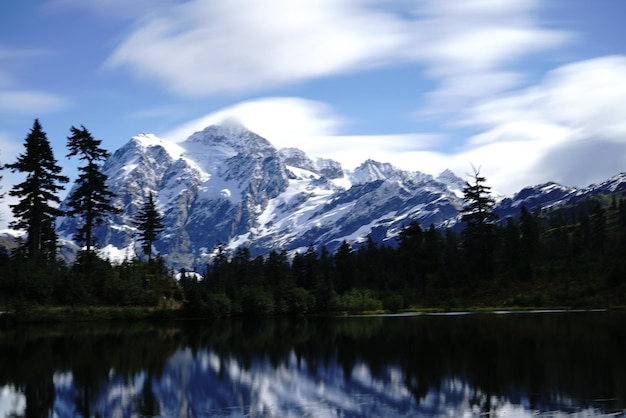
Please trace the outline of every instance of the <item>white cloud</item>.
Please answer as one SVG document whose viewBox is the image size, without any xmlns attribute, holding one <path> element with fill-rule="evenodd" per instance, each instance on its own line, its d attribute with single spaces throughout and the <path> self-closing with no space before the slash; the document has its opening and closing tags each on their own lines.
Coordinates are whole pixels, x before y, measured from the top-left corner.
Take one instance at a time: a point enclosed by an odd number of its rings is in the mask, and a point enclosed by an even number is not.
<svg viewBox="0 0 626 418">
<path fill-rule="evenodd" d="M 193 132 L 230 117 L 236 117 L 249 128 L 270 140 L 277 147 L 294 146 L 312 155 L 335 159 L 351 170 L 368 158 L 391 163 L 401 168 L 436 174 L 448 168 L 461 175 L 470 171 L 472 165 L 481 166 L 491 185 L 500 193 L 511 194 L 528 185 L 554 181 L 570 186 L 582 187 L 607 178 L 624 170 L 626 158 L 626 86 L 622 82 L 626 77 L 626 57 L 613 56 L 569 64 L 556 69 L 537 85 L 481 104 L 468 110 L 464 123 L 486 128 L 468 139 L 458 148 L 445 152 L 437 151 L 445 137 L 436 134 L 412 133 L 397 135 L 342 136 L 339 129 L 346 121 L 323 103 L 296 98 L 265 98 L 238 104 L 196 120 L 166 135 L 170 139 L 182 140 Z"/>
<path fill-rule="evenodd" d="M 608 56 L 569 64 L 551 71 L 540 84 L 521 92 L 517 92 L 495 100 L 489 100 L 471 109 L 464 122 L 470 124 L 493 125 L 516 121 L 543 121 L 563 124 L 592 133 L 607 135 L 623 135 L 626 131 L 626 82 L 626 56 Z"/>
<path fill-rule="evenodd" d="M 552 180 L 571 186 L 584 186 L 607 178 L 624 170 L 626 166 L 626 98 L 626 56 L 610 56 L 569 64 L 553 70 L 536 86 L 497 99 L 489 100 L 469 110 L 464 123 L 487 127 L 486 131 L 469 139 L 457 156 L 465 156 L 476 164 L 484 164 L 493 174 L 493 179 L 500 189 L 508 193 L 513 192 L 522 186 Z"/>
<path fill-rule="evenodd" d="M 439 82 L 439 86 L 427 95 L 431 101 L 419 112 L 424 113 L 450 113 L 465 108 L 475 100 L 517 87 L 525 80 L 524 73 L 519 69 L 514 71 L 510 68 L 521 67 L 519 60 L 531 54 L 552 49 L 567 42 L 573 36 L 569 33 L 542 28 L 533 16 L 540 3 L 532 0 L 471 0 L 460 2 L 450 2 L 430 0 L 423 11 L 423 18 L 416 22 L 416 30 L 422 34 L 422 42 L 416 43 L 413 53 L 416 58 L 427 63 L 427 73 Z"/>
<path fill-rule="evenodd" d="M 532 0 L 466 1 L 453 7 L 441 1 L 403 2 L 393 3 L 367 0 L 322 0 L 303 2 L 284 0 L 194 0 L 159 10 L 138 21 L 133 30 L 120 44 L 104 65 L 108 68 L 128 67 L 139 77 L 157 80 L 172 91 L 185 96 L 202 96 L 220 92 L 260 90 L 309 79 L 411 61 L 423 63 L 429 76 L 441 82 L 441 87 L 432 94 L 438 106 L 454 104 L 460 106 L 456 97 L 466 100 L 491 92 L 504 90 L 516 85 L 523 76 L 502 67 L 530 53 L 555 47 L 568 40 L 568 34 L 540 28 L 531 15 L 538 3 Z M 483 89 L 472 83 L 479 80 Z"/>
<path fill-rule="evenodd" d="M 462 176 L 471 170 L 471 164 L 481 166 L 491 185 L 500 193 L 511 194 L 528 185 L 554 181 L 570 186 L 584 186 L 607 178 L 624 170 L 626 163 L 626 86 L 626 57 L 612 56 L 565 65 L 550 72 L 543 81 L 532 87 L 484 102 L 468 110 L 464 123 L 479 126 L 485 130 L 468 138 L 457 148 L 446 152 L 438 151 L 445 136 L 425 133 L 410 133 L 399 135 L 341 135 L 340 129 L 346 121 L 323 103 L 297 98 L 268 98 L 240 103 L 196 120 L 166 135 L 168 139 L 182 140 L 195 131 L 230 117 L 236 117 L 247 127 L 265 137 L 277 147 L 294 146 L 312 155 L 335 159 L 351 170 L 368 158 L 391 163 L 404 169 L 436 174 L 448 168 Z"/>
<path fill-rule="evenodd" d="M 423 133 L 409 133 L 405 134 L 383 135 L 355 135 L 347 136 L 337 135 L 317 138 L 313 141 L 307 141 L 298 147 L 310 155 L 326 157 L 340 162 L 344 168 L 352 170 L 368 159 L 372 159 L 381 162 L 388 162 L 398 167 L 406 170 L 436 173 L 443 171 L 442 164 L 442 158 L 437 157 L 437 153 L 430 151 L 433 146 L 443 141 L 443 136 L 435 134 Z"/>
<path fill-rule="evenodd" d="M 218 124 L 229 118 L 235 118 L 249 129 L 269 140 L 276 148 L 291 147 L 299 148 L 312 156 L 331 158 L 341 163 L 344 168 L 353 169 L 368 159 L 373 159 L 383 162 L 391 162 L 401 168 L 409 170 L 422 170 L 439 169 L 443 164 L 433 164 L 435 154 L 427 150 L 443 141 L 442 135 L 423 133 L 413 133 L 389 135 L 341 135 L 339 130 L 347 121 L 333 112 L 332 108 L 324 103 L 292 97 L 277 97 L 243 102 L 215 112 L 185 124 L 160 136 L 171 141 L 182 141 L 194 132 L 199 131 L 212 124 Z"/>
<path fill-rule="evenodd" d="M 243 0 L 194 0 L 168 9 L 159 15 L 141 22 L 136 30 L 122 42 L 107 62 L 108 67 L 129 66 L 138 74 L 162 81 L 171 89 L 183 95 L 194 96 L 229 91 L 254 90 L 380 64 L 406 46 L 407 37 L 402 24 L 390 14 L 367 7 L 364 3 L 347 0 L 322 0 L 310 2 L 296 2 L 285 0 L 268 0 L 251 2 Z"/>
<path fill-rule="evenodd" d="M 161 135 L 163 138 L 174 141 L 182 141 L 194 132 L 199 131 L 212 124 L 218 124 L 229 118 L 234 118 L 238 120 L 249 129 L 266 138 L 276 147 L 297 147 L 310 140 L 336 134 L 340 125 L 346 122 L 336 115 L 329 106 L 321 102 L 291 97 L 272 97 L 243 102 L 212 113 L 192 121 Z"/>
</svg>

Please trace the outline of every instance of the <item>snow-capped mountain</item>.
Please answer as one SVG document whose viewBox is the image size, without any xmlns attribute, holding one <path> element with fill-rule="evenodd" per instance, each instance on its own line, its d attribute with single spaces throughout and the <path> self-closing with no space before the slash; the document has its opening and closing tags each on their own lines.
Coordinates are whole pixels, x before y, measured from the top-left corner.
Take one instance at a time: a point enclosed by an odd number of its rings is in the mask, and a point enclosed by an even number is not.
<svg viewBox="0 0 626 418">
<path fill-rule="evenodd" d="M 620 173 L 604 181 L 580 189 L 572 187 L 568 187 L 552 182 L 539 185 L 526 187 L 517 193 L 510 197 L 506 197 L 499 202 L 496 209 L 502 220 L 509 216 L 515 216 L 519 215 L 520 210 L 523 205 L 530 210 L 535 208 L 550 209 L 561 205 L 572 204 L 581 199 L 598 194 L 611 194 L 626 191 L 626 173 Z"/>
<path fill-rule="evenodd" d="M 253 255 L 266 254 L 271 250 L 303 251 L 310 245 L 317 247 L 324 245 L 332 252 L 345 240 L 352 244 L 365 241 L 368 235 L 377 242 L 393 242 L 403 227 L 416 220 L 424 227 L 443 227 L 456 224 L 462 204 L 464 181 L 448 170 L 435 177 L 424 173 L 401 170 L 387 163 L 368 160 L 351 172 L 343 169 L 337 161 L 312 157 L 295 148 L 277 149 L 266 139 L 250 131 L 236 121 L 228 120 L 220 125 L 208 127 L 181 142 L 168 142 L 150 134 L 137 135 L 110 156 L 103 167 L 110 188 L 117 196 L 113 203 L 124 211 L 97 230 L 98 243 L 108 257 L 116 260 L 134 256 L 136 252 L 134 217 L 149 194 L 153 194 L 164 217 L 165 229 L 155 246 L 171 266 L 191 266 L 204 262 L 215 247 L 221 245 L 233 249 L 240 246 L 247 246 Z M 500 215 L 518 214 L 522 203 L 529 207 L 554 204 L 587 192 L 550 183 L 524 189 L 515 195 L 501 200 L 498 209 Z M 61 218 L 56 226 L 60 236 L 70 240 L 78 223 L 74 218 Z M 622 183 L 610 182 L 603 186 L 608 190 L 626 186 L 626 180 L 622 178 Z"/>
</svg>

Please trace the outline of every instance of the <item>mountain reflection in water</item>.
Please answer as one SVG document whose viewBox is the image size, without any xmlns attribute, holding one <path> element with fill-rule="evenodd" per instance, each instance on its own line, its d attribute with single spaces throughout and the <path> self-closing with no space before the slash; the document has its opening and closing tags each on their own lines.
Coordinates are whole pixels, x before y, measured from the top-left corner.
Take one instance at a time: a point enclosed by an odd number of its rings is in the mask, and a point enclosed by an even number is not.
<svg viewBox="0 0 626 418">
<path fill-rule="evenodd" d="M 461 417 L 468 416 L 531 417 L 574 417 L 626 416 L 626 314 L 610 312 L 487 315 L 278 319 L 256 320 L 249 319 L 202 322 L 111 324 L 107 323 L 49 326 L 5 326 L 0 329 L 0 417 L 93 417 Z"/>
</svg>

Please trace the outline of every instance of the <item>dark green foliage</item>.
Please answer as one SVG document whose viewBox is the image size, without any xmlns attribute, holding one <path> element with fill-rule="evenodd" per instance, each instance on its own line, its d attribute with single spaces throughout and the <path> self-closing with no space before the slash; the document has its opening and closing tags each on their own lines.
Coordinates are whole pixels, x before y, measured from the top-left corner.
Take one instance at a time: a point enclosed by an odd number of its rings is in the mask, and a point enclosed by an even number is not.
<svg viewBox="0 0 626 418">
<path fill-rule="evenodd" d="M 338 309 L 342 311 L 351 312 L 374 311 L 382 310 L 383 306 L 381 302 L 373 290 L 367 289 L 362 289 L 354 288 L 339 298 L 338 305 L 339 303 Z"/>
<path fill-rule="evenodd" d="M 399 246 L 398 250 L 401 257 L 404 261 L 403 271 L 405 275 L 403 280 L 412 288 L 425 288 L 425 273 L 424 232 L 418 223 L 415 221 L 401 231 L 399 239 Z"/>
<path fill-rule="evenodd" d="M 382 301 L 384 309 L 394 313 L 398 312 L 406 307 L 404 297 L 402 293 L 393 292 L 395 293 L 390 293 L 384 296 Z"/>
<path fill-rule="evenodd" d="M 485 185 L 486 178 L 480 175 L 480 170 L 474 169 L 472 185 L 467 181 L 463 191 L 466 205 L 462 210 L 461 221 L 466 224 L 462 234 L 463 240 L 463 247 L 466 257 L 469 274 L 474 281 L 484 279 L 491 279 L 494 275 L 493 256 L 495 248 L 495 222 L 499 217 L 494 211 L 495 201 L 490 195 L 490 187 Z"/>
<path fill-rule="evenodd" d="M 152 192 L 150 192 L 148 198 L 139 211 L 135 220 L 134 224 L 138 230 L 139 240 L 142 244 L 143 253 L 148 257 L 148 262 L 151 263 L 152 259 L 152 248 L 153 244 L 157 239 L 159 234 L 164 230 L 163 217 L 158 211 L 154 199 Z"/>
<path fill-rule="evenodd" d="M 246 315 L 269 315 L 274 313 L 275 307 L 274 299 L 270 292 L 260 287 L 254 286 L 248 286 L 241 289 L 241 312 Z"/>
<path fill-rule="evenodd" d="M 67 215 L 81 217 L 82 225 L 78 228 L 75 237 L 77 242 L 85 245 L 85 252 L 90 253 L 96 243 L 93 234 L 94 227 L 103 223 L 109 214 L 114 214 L 122 212 L 110 203 L 114 196 L 106 184 L 107 177 L 101 170 L 101 163 L 109 156 L 108 152 L 100 147 L 101 140 L 94 139 L 90 132 L 81 124 L 81 130 L 72 126 L 70 129 L 72 134 L 68 139 L 67 146 L 69 150 L 67 157 L 77 156 L 85 164 L 78 168 L 80 174 L 75 182 L 75 186 L 68 199 L 69 208 Z M 86 260 L 91 262 L 91 257 Z"/>
<path fill-rule="evenodd" d="M 189 278 L 182 278 L 180 284 L 186 298 L 183 304 L 183 311 L 187 317 L 223 317 L 232 314 L 232 303 L 229 297 L 224 292 L 212 293 L 202 283 L 198 283 L 195 279 Z"/>
<path fill-rule="evenodd" d="M 16 162 L 5 166 L 13 171 L 26 174 L 26 179 L 12 188 L 9 194 L 19 199 L 19 203 L 10 205 L 15 218 L 11 224 L 12 228 L 26 230 L 27 236 L 25 244 L 26 255 L 32 262 L 54 263 L 56 256 L 56 245 L 57 237 L 54 229 L 56 217 L 61 216 L 62 212 L 57 206 L 60 202 L 58 192 L 64 189 L 63 183 L 67 183 L 69 179 L 61 174 L 61 168 L 54 157 L 52 149 L 39 121 L 35 119 L 33 126 L 24 143 L 25 152 L 19 155 Z"/>
<path fill-rule="evenodd" d="M 279 313 L 285 313 L 293 315 L 302 315 L 315 312 L 316 306 L 316 301 L 314 295 L 304 289 L 296 287 L 293 287 L 285 292 L 283 301 L 286 307 L 285 311 Z"/>
<path fill-rule="evenodd" d="M 345 239 L 335 254 L 334 261 L 335 280 L 334 281 L 337 292 L 341 294 L 353 288 L 357 282 L 357 273 L 355 256 L 352 249 Z"/>
</svg>

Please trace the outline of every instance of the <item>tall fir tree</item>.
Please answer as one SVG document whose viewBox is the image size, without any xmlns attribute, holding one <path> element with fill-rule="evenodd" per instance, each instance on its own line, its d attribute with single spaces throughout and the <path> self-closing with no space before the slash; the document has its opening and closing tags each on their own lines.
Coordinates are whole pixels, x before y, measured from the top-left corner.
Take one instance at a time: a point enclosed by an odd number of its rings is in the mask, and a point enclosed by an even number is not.
<svg viewBox="0 0 626 418">
<path fill-rule="evenodd" d="M 89 258 L 97 243 L 94 234 L 94 227 L 103 224 L 109 214 L 116 214 L 122 212 L 110 203 L 114 195 L 106 184 L 107 177 L 101 170 L 101 164 L 110 154 L 100 146 L 101 140 L 95 139 L 82 124 L 80 129 L 73 126 L 70 129 L 72 135 L 67 138 L 68 158 L 76 156 L 85 164 L 78 168 L 79 174 L 67 203 L 70 209 L 66 212 L 70 216 L 81 216 L 82 224 L 77 230 L 75 237 L 77 241 L 85 246 L 85 253 Z"/>
<path fill-rule="evenodd" d="M 489 279 L 493 277 L 494 271 L 495 227 L 494 222 L 498 219 L 498 215 L 494 212 L 495 201 L 491 196 L 491 187 L 485 185 L 487 179 L 480 174 L 480 169 L 473 168 L 473 183 L 466 182 L 463 192 L 466 205 L 462 210 L 461 221 L 465 223 L 465 227 L 462 233 L 463 245 L 471 275 L 475 278 L 484 278 Z"/>
<path fill-rule="evenodd" d="M 134 224 L 138 230 L 139 240 L 142 244 L 142 249 L 144 253 L 148 258 L 148 263 L 150 264 L 152 260 L 152 245 L 157 239 L 159 234 L 164 230 L 163 217 L 158 211 L 154 199 L 152 192 L 150 192 L 148 198 L 140 209 L 135 220 Z"/>
<path fill-rule="evenodd" d="M 19 155 L 16 162 L 5 166 L 15 172 L 26 173 L 27 177 L 24 181 L 15 185 L 8 194 L 19 199 L 19 203 L 10 205 L 15 219 L 10 225 L 14 228 L 26 230 L 27 234 L 25 245 L 27 256 L 30 260 L 47 262 L 55 260 L 56 254 L 56 243 L 55 222 L 56 218 L 64 213 L 56 206 L 60 203 L 58 192 L 64 189 L 63 183 L 67 183 L 69 179 L 61 174 L 62 168 L 58 165 L 49 141 L 38 119 L 35 119 L 33 126 L 24 143 L 25 152 Z"/>
</svg>

